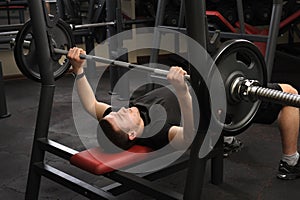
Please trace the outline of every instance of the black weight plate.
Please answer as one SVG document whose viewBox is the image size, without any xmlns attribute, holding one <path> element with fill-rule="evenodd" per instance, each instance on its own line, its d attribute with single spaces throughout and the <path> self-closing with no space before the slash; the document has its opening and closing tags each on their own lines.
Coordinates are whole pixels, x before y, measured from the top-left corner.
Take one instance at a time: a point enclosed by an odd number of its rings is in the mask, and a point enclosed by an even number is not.
<svg viewBox="0 0 300 200">
<path fill-rule="evenodd" d="M 41 78 L 39 71 L 38 61 L 37 60 L 34 36 L 32 32 L 32 25 L 29 19 L 22 27 L 19 31 L 17 35 L 15 40 L 14 55 L 16 63 L 20 71 L 28 78 L 40 82 Z M 48 29 L 48 32 L 50 36 L 50 45 L 55 48 L 65 49 L 67 50 L 71 47 L 76 46 L 73 37 L 72 32 L 68 25 L 62 20 L 58 20 L 56 26 Z M 70 67 L 70 63 L 65 55 L 52 55 L 50 65 L 52 67 L 55 80 L 61 77 Z"/>
<path fill-rule="evenodd" d="M 226 92 L 227 108 L 225 122 L 223 128 L 224 135 L 230 136 L 239 134 L 249 127 L 250 124 L 257 111 L 261 101 L 252 102 L 244 101 L 245 100 L 238 101 L 232 97 L 230 90 L 232 82 L 235 78 L 240 77 L 244 77 L 248 79 L 254 80 L 258 80 L 262 86 L 266 86 L 267 82 L 267 76 L 266 67 L 265 63 L 264 58 L 259 49 L 252 43 L 246 40 L 241 39 L 237 40 L 232 40 L 224 42 L 214 57 L 215 64 L 219 70 L 221 75 L 224 82 Z"/>
</svg>

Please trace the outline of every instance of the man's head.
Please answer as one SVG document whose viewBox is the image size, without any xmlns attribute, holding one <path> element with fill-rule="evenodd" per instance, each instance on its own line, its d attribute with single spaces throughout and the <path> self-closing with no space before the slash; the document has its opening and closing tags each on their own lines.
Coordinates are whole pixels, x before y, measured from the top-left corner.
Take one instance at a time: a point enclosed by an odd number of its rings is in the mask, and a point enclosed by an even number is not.
<svg viewBox="0 0 300 200">
<path fill-rule="evenodd" d="M 99 122 L 101 127 L 107 138 L 117 146 L 125 150 L 129 149 L 134 143 L 134 142 L 136 138 L 137 137 L 141 136 L 144 129 L 144 123 L 140 115 L 139 111 L 136 107 L 132 107 L 132 108 L 125 109 L 127 108 L 122 108 L 118 111 L 116 112 L 112 112 L 106 116 Z"/>
</svg>

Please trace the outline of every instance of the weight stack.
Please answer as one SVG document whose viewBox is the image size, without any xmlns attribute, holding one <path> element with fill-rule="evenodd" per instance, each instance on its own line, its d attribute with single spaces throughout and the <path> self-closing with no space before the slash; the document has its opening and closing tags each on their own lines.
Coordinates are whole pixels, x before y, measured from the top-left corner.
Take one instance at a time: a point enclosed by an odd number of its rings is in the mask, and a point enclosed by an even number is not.
<svg viewBox="0 0 300 200">
<path fill-rule="evenodd" d="M 2 68 L 2 64 L 0 61 L 0 118 L 5 118 L 10 116 L 10 115 L 7 110 L 6 100 L 4 86 L 3 77 Z"/>
</svg>

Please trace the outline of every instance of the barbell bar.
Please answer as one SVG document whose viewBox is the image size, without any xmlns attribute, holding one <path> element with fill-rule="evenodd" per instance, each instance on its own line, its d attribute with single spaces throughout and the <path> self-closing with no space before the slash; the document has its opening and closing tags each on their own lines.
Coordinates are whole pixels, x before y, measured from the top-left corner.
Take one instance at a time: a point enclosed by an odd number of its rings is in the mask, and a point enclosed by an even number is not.
<svg viewBox="0 0 300 200">
<path fill-rule="evenodd" d="M 73 30 L 83 29 L 88 28 L 102 27 L 107 26 L 113 26 L 117 24 L 117 21 L 110 21 L 108 22 L 102 22 L 96 23 L 82 24 L 78 25 L 70 24 L 70 28 Z M 153 22 L 155 20 L 153 19 L 135 19 L 131 20 L 125 20 L 121 22 L 125 25 L 127 25 L 137 24 Z"/>
<path fill-rule="evenodd" d="M 241 76 L 234 79 L 230 87 L 231 95 L 238 100 L 250 101 L 254 102 L 258 100 L 264 100 L 270 102 L 279 103 L 279 104 L 292 106 L 300 108 L 300 95 L 291 94 L 287 93 L 277 90 L 267 88 L 260 86 L 260 83 L 256 80 L 250 80 Z M 107 64 L 112 64 L 114 65 L 131 69 L 136 69 L 144 71 L 149 72 L 162 76 L 167 76 L 169 71 L 167 70 L 158 69 L 142 65 L 134 64 L 122 61 L 114 60 L 102 57 L 90 55 L 80 54 L 81 59 L 91 60 Z M 57 54 L 67 55 L 69 51 L 62 49 L 54 48 L 53 52 Z M 190 76 L 185 74 L 185 80 L 190 81 Z"/>
<path fill-rule="evenodd" d="M 134 64 L 122 61 L 114 60 L 102 57 L 90 55 L 80 54 L 80 58 L 82 59 L 91 60 L 107 64 L 112 64 L 118 66 L 127 68 L 131 69 L 133 68 L 144 71 L 153 73 L 157 75 L 163 76 L 167 76 L 167 75 L 169 71 L 166 70 L 149 67 L 142 65 Z M 53 51 L 54 53 L 63 55 L 67 55 L 68 53 L 68 51 L 63 49 L 54 48 Z M 184 75 L 185 79 L 189 81 L 190 80 L 190 76 L 188 75 Z"/>
<path fill-rule="evenodd" d="M 17 35 L 18 31 L 8 31 L 6 32 L 2 32 L 1 31 L 0 36 L 4 36 Z"/>
<path fill-rule="evenodd" d="M 112 25 L 114 25 L 117 23 L 114 21 L 110 21 L 112 22 L 106 22 L 94 23 L 88 24 L 76 25 L 70 24 L 70 28 L 73 30 L 82 29 L 89 28 L 100 27 Z"/>
</svg>

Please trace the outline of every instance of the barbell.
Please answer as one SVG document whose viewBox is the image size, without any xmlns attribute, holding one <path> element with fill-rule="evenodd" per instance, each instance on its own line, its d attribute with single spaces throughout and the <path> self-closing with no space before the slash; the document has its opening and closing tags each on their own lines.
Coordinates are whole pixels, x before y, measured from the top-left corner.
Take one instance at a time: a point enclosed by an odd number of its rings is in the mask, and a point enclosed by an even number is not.
<svg viewBox="0 0 300 200">
<path fill-rule="evenodd" d="M 264 58 L 258 48 L 252 42 L 241 39 L 239 40 L 232 40 L 224 42 L 213 57 L 214 63 L 221 75 L 225 87 L 227 108 L 225 121 L 222 125 L 224 135 L 235 135 L 241 133 L 249 126 L 257 111 L 262 100 L 291 106 L 300 107 L 300 96 L 266 88 L 267 82 L 267 76 Z M 63 75 L 70 68 L 70 63 L 66 56 L 69 48 L 75 46 L 71 31 L 69 26 L 61 20 L 58 20 L 58 24 L 49 30 L 49 43 L 52 53 L 50 60 L 54 78 L 57 79 Z M 15 40 L 15 45 L 14 54 L 17 65 L 22 73 L 30 79 L 37 81 L 41 80 L 36 60 L 36 53 L 34 41 L 34 35 L 32 35 L 31 24 L 29 20 L 19 31 Z M 141 70 L 163 76 L 167 75 L 168 71 L 154 68 L 101 57 L 89 55 L 80 55 L 80 58 L 108 64 L 112 64 L 117 66 Z M 190 81 L 190 76 L 186 74 L 185 79 Z"/>
<path fill-rule="evenodd" d="M 102 57 L 90 55 L 80 54 L 80 58 L 83 59 L 90 60 L 107 64 L 110 64 L 131 69 L 133 68 L 136 69 L 143 71 L 148 72 L 161 76 L 167 76 L 168 72 L 167 70 L 164 70 L 156 68 L 149 67 L 142 65 L 134 64 L 122 61 L 114 60 Z M 68 54 L 68 51 L 63 49 L 54 48 L 53 51 L 55 54 L 66 55 Z M 190 76 L 189 75 L 185 75 L 185 79 L 188 80 L 190 80 Z"/>
</svg>

